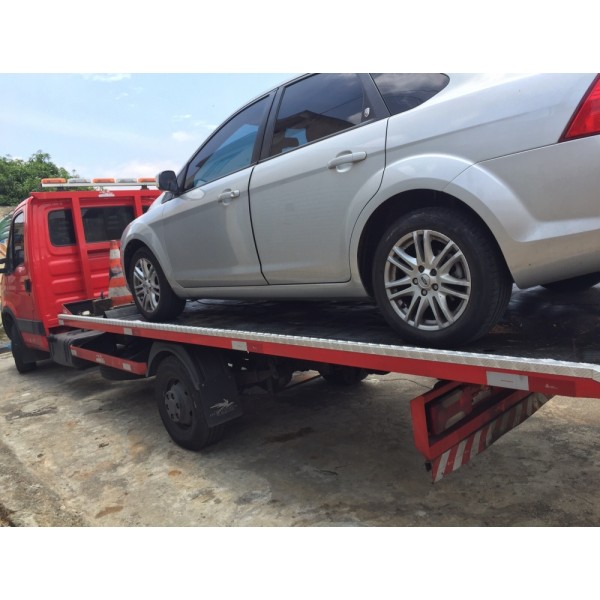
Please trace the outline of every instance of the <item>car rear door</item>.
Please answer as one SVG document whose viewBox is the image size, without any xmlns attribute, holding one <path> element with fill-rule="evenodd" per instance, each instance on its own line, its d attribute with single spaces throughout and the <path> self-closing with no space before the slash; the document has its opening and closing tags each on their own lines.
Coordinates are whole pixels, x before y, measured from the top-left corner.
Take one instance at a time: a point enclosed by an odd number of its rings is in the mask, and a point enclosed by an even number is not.
<svg viewBox="0 0 600 600">
<path fill-rule="evenodd" d="M 386 110 L 363 76 L 356 74 L 317 74 L 290 83 L 279 92 L 277 113 L 267 132 L 262 162 L 255 167 L 250 183 L 250 205 L 255 238 L 264 276 L 269 284 L 318 283 L 347 281 L 350 277 L 349 245 L 352 231 L 360 212 L 380 187 L 385 164 Z"/>
</svg>

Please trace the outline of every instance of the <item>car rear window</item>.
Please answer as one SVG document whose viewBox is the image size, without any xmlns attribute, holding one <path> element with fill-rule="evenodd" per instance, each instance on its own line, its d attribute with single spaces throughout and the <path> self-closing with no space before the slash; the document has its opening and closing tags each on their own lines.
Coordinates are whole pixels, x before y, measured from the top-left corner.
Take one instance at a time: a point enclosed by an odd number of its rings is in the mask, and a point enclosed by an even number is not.
<svg viewBox="0 0 600 600">
<path fill-rule="evenodd" d="M 363 87 L 357 74 L 343 74 L 328 73 L 314 75 L 289 85 L 285 90 L 278 113 L 270 152 L 271 156 L 282 153 L 340 132 L 359 124 L 364 120 L 365 98 Z"/>
<path fill-rule="evenodd" d="M 385 104 L 392 115 L 398 114 L 412 109 L 424 103 L 445 88 L 449 81 L 449 77 L 445 74 L 435 73 L 372 73 L 371 75 L 384 100 Z"/>
</svg>

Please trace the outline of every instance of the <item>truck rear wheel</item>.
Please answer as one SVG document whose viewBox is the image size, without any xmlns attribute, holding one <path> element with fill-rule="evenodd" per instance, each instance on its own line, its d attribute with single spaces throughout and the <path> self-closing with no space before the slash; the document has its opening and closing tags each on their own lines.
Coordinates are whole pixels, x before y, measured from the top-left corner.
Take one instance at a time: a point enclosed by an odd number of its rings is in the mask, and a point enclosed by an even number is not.
<svg viewBox="0 0 600 600">
<path fill-rule="evenodd" d="M 176 356 L 170 356 L 161 361 L 158 367 L 155 385 L 155 396 L 162 421 L 172 439 L 181 447 L 192 450 L 198 450 L 221 439 L 224 432 L 224 425 L 209 427 L 203 409 L 200 392 L 194 385 L 187 368 Z"/>
<path fill-rule="evenodd" d="M 9 336 L 11 340 L 11 350 L 17 371 L 22 374 L 33 371 L 37 366 L 35 361 L 31 362 L 26 359 L 26 349 L 16 324 L 12 324 L 10 328 Z"/>
<path fill-rule="evenodd" d="M 351 386 L 356 385 L 364 380 L 369 374 L 367 370 L 362 368 L 337 365 L 332 364 L 321 368 L 319 371 L 320 375 L 330 384 L 340 386 Z"/>
</svg>

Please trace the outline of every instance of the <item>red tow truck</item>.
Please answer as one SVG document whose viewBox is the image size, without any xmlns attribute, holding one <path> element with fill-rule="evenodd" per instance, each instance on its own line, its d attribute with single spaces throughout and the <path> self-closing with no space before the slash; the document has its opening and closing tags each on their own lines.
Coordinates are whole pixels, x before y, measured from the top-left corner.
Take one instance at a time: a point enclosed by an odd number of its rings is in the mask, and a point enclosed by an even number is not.
<svg viewBox="0 0 600 600">
<path fill-rule="evenodd" d="M 227 423 L 243 414 L 243 390 L 258 384 L 275 393 L 285 387 L 297 372 L 316 371 L 334 385 L 354 385 L 372 373 L 393 372 L 431 377 L 440 380 L 431 391 L 411 401 L 414 440 L 436 482 L 458 468 L 522 422 L 554 395 L 600 398 L 600 288 L 577 294 L 553 294 L 540 288 L 515 292 L 504 319 L 488 336 L 462 350 L 440 350 L 402 345 L 371 304 L 338 302 L 258 302 L 202 300 L 188 301 L 185 312 L 173 322 L 152 323 L 143 320 L 132 303 L 115 307 L 110 295 L 109 258 L 110 240 L 118 240 L 127 223 L 144 212 L 159 194 L 150 180 L 114 181 L 121 189 L 67 191 L 82 182 L 44 181 L 43 186 L 63 186 L 60 191 L 35 192 L 14 210 L 1 285 L 2 323 L 9 337 L 16 367 L 22 374 L 34 369 L 37 361 L 49 359 L 60 364 L 82 369 L 97 365 L 107 379 L 153 378 L 158 410 L 170 437 L 181 446 L 195 451 L 222 438 Z M 92 180 L 91 185 L 108 185 L 110 181 Z"/>
</svg>

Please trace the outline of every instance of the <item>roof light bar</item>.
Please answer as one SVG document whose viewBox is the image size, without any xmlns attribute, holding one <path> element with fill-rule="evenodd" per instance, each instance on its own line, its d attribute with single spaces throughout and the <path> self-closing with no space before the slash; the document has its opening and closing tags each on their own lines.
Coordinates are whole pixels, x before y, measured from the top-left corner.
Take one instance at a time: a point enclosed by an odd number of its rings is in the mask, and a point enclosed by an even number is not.
<svg viewBox="0 0 600 600">
<path fill-rule="evenodd" d="M 61 178 L 47 178 L 41 179 L 41 187 L 46 188 L 50 187 L 54 188 L 58 187 L 62 188 L 73 187 L 94 187 L 99 186 L 104 187 L 108 186 L 125 187 L 156 186 L 156 179 L 153 177 L 127 178 L 92 178 L 94 179 L 74 177 L 69 179 Z"/>
</svg>

